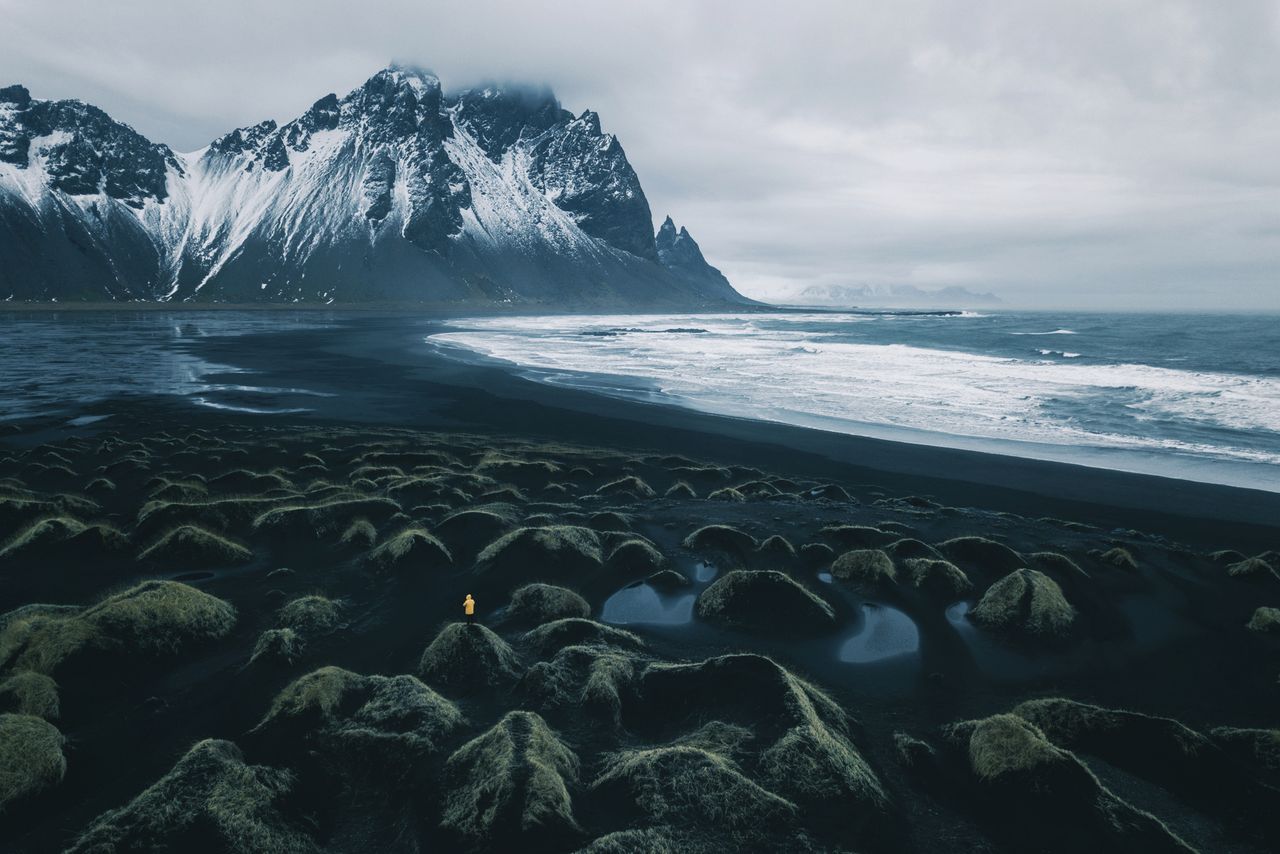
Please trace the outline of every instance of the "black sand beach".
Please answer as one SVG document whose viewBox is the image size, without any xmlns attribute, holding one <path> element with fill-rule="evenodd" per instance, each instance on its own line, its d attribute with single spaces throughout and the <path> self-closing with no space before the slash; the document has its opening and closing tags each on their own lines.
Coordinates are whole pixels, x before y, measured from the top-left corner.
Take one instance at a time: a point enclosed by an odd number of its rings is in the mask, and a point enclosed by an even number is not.
<svg viewBox="0 0 1280 854">
<path fill-rule="evenodd" d="M 0 439 L 0 750 L 27 774 L 8 772 L 0 791 L 0 837 L 8 850 L 525 851 L 809 850 L 830 851 L 1269 851 L 1280 838 L 1280 734 L 1273 728 L 1280 689 L 1280 495 L 833 434 L 630 402 L 531 382 L 495 366 L 444 359 L 422 342 L 432 327 L 407 317 L 343 317 L 337 327 L 201 340 L 188 345 L 204 360 L 247 370 L 258 384 L 334 395 L 305 397 L 306 414 L 248 415 L 163 396 L 97 401 L 91 411 L 111 417 L 75 428 L 54 416 L 15 424 Z M 477 597 L 481 628 L 457 626 L 465 593 Z"/>
</svg>

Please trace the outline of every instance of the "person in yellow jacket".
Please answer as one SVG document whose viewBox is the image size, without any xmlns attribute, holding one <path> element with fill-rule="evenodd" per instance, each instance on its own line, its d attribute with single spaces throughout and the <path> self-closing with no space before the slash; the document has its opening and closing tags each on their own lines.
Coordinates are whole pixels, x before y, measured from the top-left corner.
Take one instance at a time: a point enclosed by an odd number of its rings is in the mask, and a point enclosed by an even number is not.
<svg viewBox="0 0 1280 854">
<path fill-rule="evenodd" d="M 464 612 L 466 619 L 467 625 L 474 625 L 475 621 L 475 601 L 471 594 L 467 594 L 464 600 L 463 605 Z"/>
</svg>

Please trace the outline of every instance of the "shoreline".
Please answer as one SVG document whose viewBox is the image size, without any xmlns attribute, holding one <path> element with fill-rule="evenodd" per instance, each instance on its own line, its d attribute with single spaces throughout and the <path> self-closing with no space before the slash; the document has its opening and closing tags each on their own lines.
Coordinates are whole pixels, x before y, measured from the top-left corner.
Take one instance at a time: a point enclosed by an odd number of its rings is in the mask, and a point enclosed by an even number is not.
<svg viewBox="0 0 1280 854">
<path fill-rule="evenodd" d="M 1256 528 L 1261 540 L 1280 536 L 1280 494 L 1257 490 L 958 449 L 920 445 L 613 398 L 598 393 L 537 383 L 504 366 L 463 363 L 437 353 L 423 340 L 439 327 L 429 319 L 414 322 L 368 317 L 341 324 L 341 337 L 328 330 L 302 330 L 200 342 L 199 352 L 213 362 L 259 370 L 264 384 L 309 388 L 310 371 L 287 367 L 289 358 L 308 364 L 318 353 L 348 356 L 352 381 L 333 388 L 362 389 L 376 401 L 377 420 L 387 424 L 400 417 L 406 426 L 466 426 L 471 429 L 511 429 L 543 438 L 618 443 L 721 456 L 730 451 L 743 464 L 760 454 L 773 465 L 819 474 L 837 465 L 841 478 L 875 482 L 889 476 L 901 491 L 933 493 L 945 502 L 1039 515 L 1085 514 L 1095 521 L 1113 518 L 1113 527 L 1149 525 L 1159 516 L 1163 530 L 1186 531 L 1179 519 L 1196 521 L 1205 535 L 1220 523 Z M 311 418 L 368 420 L 343 397 L 315 400 Z M 529 405 L 513 424 L 510 401 Z M 454 401 L 454 412 L 441 411 L 445 400 Z M 418 395 L 400 394 L 416 386 Z"/>
<path fill-rule="evenodd" d="M 434 314 L 408 318 L 373 312 L 366 315 L 338 317 L 332 327 L 216 337 L 183 344 L 206 362 L 250 370 L 259 385 L 332 392 L 335 396 L 307 398 L 308 413 L 264 414 L 217 413 L 231 419 L 369 424 L 421 428 L 462 429 L 697 454 L 804 473 L 885 485 L 899 492 L 931 495 L 940 502 L 1038 516 L 1067 516 L 1113 527 L 1154 527 L 1208 543 L 1242 538 L 1269 548 L 1280 538 L 1280 493 L 979 451 L 869 437 L 619 397 L 525 378 L 519 367 L 444 356 L 424 339 L 445 328 Z M 142 402 L 102 400 L 93 409 L 132 409 Z M 211 415 L 216 411 L 185 400 L 180 405 Z M 214 383 L 244 376 L 212 374 L 206 380 Z M 143 405 L 170 407 L 164 398 Z M 513 419 L 512 404 L 521 406 Z"/>
</svg>

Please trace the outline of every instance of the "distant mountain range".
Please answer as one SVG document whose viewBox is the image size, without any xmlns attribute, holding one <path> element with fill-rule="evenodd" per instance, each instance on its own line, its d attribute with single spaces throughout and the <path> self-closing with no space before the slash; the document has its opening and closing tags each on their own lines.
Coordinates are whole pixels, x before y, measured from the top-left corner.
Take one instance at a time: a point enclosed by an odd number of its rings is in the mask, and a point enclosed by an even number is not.
<svg viewBox="0 0 1280 854">
<path fill-rule="evenodd" d="M 431 73 L 393 65 L 342 98 L 329 94 L 284 126 L 271 120 L 232 131 L 195 152 L 180 154 L 81 101 L 40 101 L 20 85 L 0 89 L 0 301 L 143 301 L 352 303 L 407 302 L 449 305 L 708 307 L 747 303 L 705 259 L 693 238 L 668 218 L 655 236 L 646 195 L 617 138 L 603 131 L 596 113 L 570 114 L 548 90 L 487 86 L 449 94 Z"/>
<path fill-rule="evenodd" d="M 976 293 L 959 286 L 950 286 L 932 290 L 923 289 L 910 285 L 873 286 L 869 285 L 809 285 L 774 297 L 774 301 L 789 305 L 827 307 L 852 307 L 859 306 L 961 308 L 999 304 L 1001 300 L 993 293 Z"/>
</svg>

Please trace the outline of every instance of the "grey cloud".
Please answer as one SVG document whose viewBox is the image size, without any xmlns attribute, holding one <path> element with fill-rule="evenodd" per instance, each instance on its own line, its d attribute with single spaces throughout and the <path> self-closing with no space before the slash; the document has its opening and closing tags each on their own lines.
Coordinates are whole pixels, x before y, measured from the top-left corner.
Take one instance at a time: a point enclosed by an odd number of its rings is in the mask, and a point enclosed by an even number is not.
<svg viewBox="0 0 1280 854">
<path fill-rule="evenodd" d="M 24 82 L 37 97 L 81 97 L 178 149 L 196 149 L 232 127 L 295 116 L 328 91 L 345 92 L 392 59 L 433 68 L 451 89 L 493 78 L 551 85 L 569 109 L 594 108 L 622 142 L 642 179 L 657 218 L 669 213 L 694 233 L 708 255 L 743 291 L 768 297 L 812 283 L 963 285 L 996 291 L 1012 304 L 1184 308 L 1236 306 L 1280 309 L 1280 26 L 1280 6 L 1268 0 L 1079 0 L 859 2 L 557 2 L 306 2 L 182 4 L 152 0 L 124 3 L 0 0 L 0 82 Z"/>
</svg>

